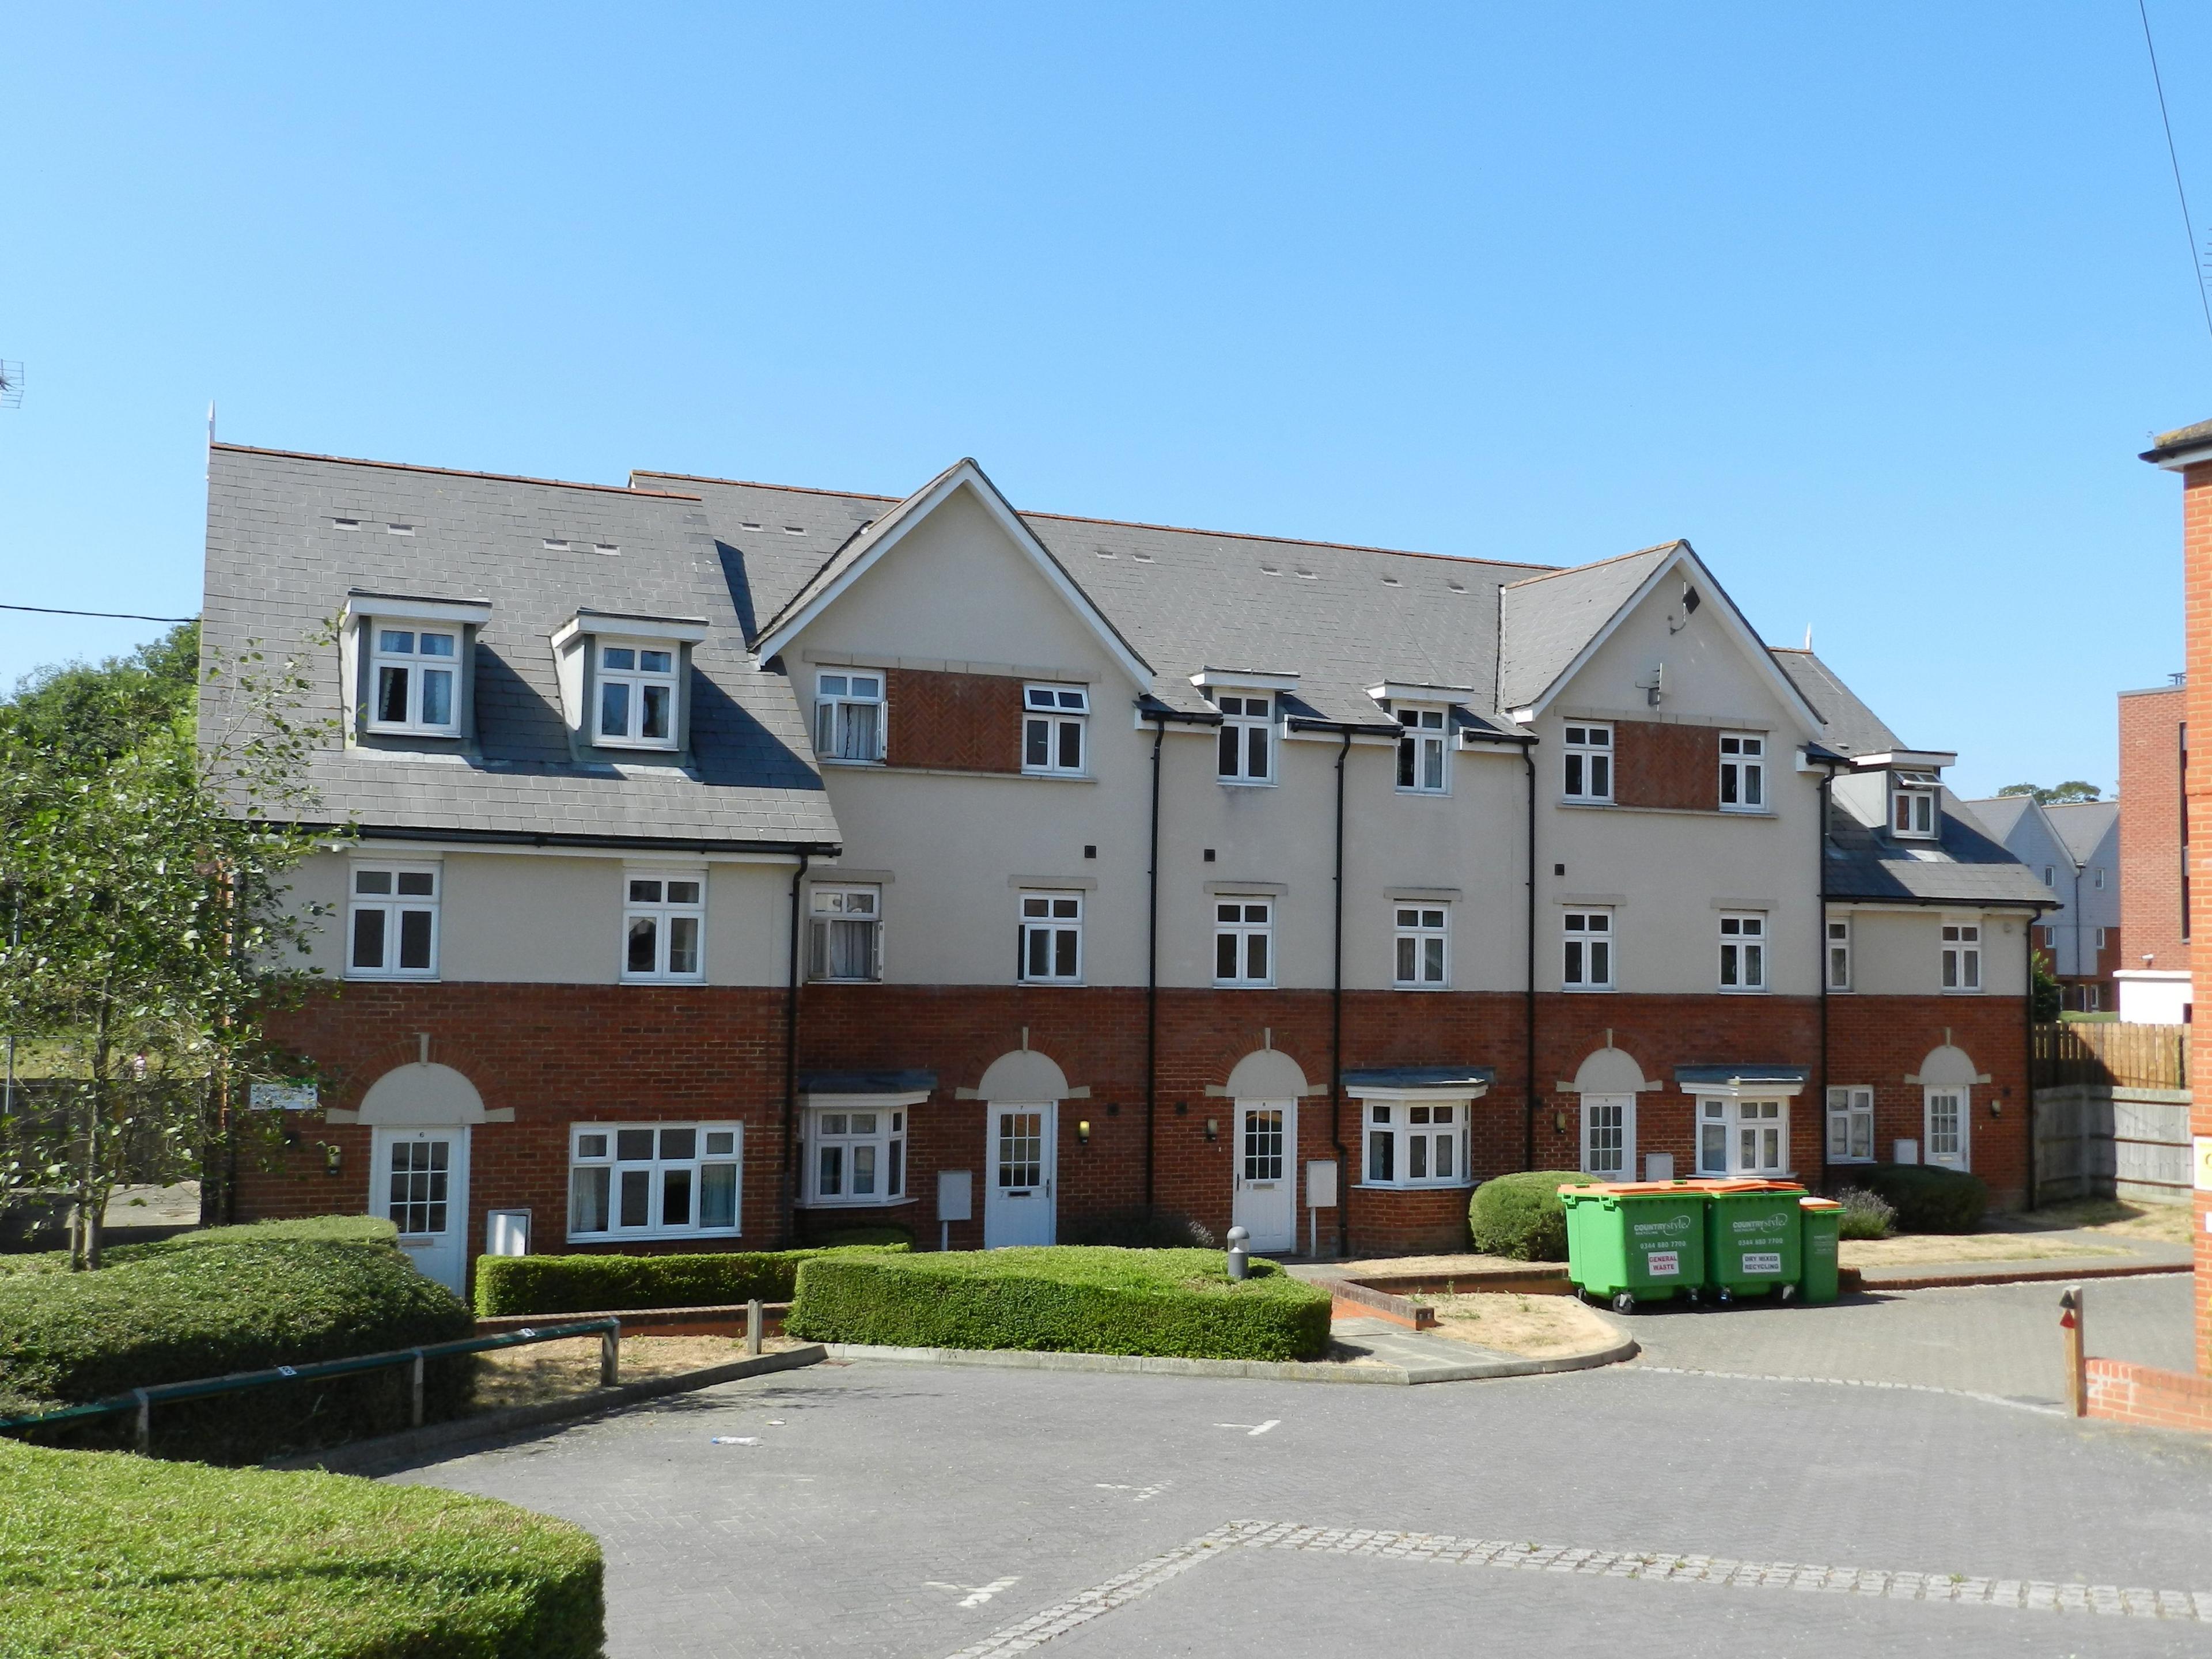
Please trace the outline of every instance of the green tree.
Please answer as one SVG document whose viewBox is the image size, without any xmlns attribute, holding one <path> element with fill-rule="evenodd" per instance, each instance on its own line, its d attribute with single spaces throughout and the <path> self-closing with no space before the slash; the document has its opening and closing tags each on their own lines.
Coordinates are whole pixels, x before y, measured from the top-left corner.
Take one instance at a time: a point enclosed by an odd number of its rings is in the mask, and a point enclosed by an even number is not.
<svg viewBox="0 0 2212 1659">
<path fill-rule="evenodd" d="M 158 1139 L 198 1163 L 241 1115 L 228 1109 L 253 1078 L 282 1076 L 294 1069 L 264 1037 L 264 1016 L 307 995 L 317 975 L 299 964 L 321 913 L 290 903 L 283 876 L 323 838 L 295 825 L 314 804 L 303 783 L 308 752 L 330 742 L 332 723 L 301 718 L 310 687 L 303 661 L 269 664 L 256 648 L 204 669 L 223 690 L 216 729 L 196 731 L 191 681 L 180 669 L 191 640 L 182 630 L 133 658 L 34 677 L 0 717 L 0 876 L 6 890 L 9 934 L 0 951 L 0 1019 L 40 1044 L 52 1110 L 35 1114 L 0 1159 L 0 1199 L 26 1188 L 69 1194 L 75 1205 L 72 1267 L 99 1265 L 101 1216 L 121 1171 L 124 1143 Z"/>
<path fill-rule="evenodd" d="M 2051 972 L 2045 956 L 2039 948 L 2032 951 L 2033 979 L 2032 1018 L 2038 1023 L 2055 1022 L 2060 1018 L 2063 1006 L 2063 987 Z"/>
<path fill-rule="evenodd" d="M 2028 783 L 2017 783 L 2002 787 L 1996 792 L 1999 797 L 2030 796 L 2042 805 L 2094 802 L 2102 798 L 2100 787 L 2082 780 L 2071 780 L 2047 787 Z"/>
</svg>

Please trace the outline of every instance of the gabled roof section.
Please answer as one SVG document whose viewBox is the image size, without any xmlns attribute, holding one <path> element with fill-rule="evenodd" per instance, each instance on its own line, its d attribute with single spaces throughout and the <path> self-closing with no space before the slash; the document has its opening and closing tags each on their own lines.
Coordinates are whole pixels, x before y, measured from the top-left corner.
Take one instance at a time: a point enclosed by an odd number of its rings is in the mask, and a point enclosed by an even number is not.
<svg viewBox="0 0 2212 1659">
<path fill-rule="evenodd" d="M 942 503 L 963 489 L 970 491 L 1006 534 L 1032 562 L 1140 690 L 1152 684 L 1153 671 L 1018 514 L 1008 503 L 972 458 L 963 458 L 879 517 L 859 528 L 762 628 L 752 646 L 757 658 L 764 662 L 776 655 Z"/>
<path fill-rule="evenodd" d="M 1678 540 L 1607 561 L 1524 579 L 1504 586 L 1500 593 L 1499 708 L 1517 720 L 1540 711 L 1596 653 L 1628 616 L 1674 573 L 1687 568 L 1701 599 L 1717 602 L 1724 625 L 1787 708 L 1796 714 L 1808 737 L 1820 736 L 1823 717 L 1793 680 L 1781 670 L 1764 641 L 1686 540 Z"/>
<path fill-rule="evenodd" d="M 1914 904 L 2055 908 L 2052 892 L 1970 811 L 1944 791 L 1938 840 L 1900 842 L 1890 837 L 1882 825 L 1859 816 L 1840 793 L 1832 797 L 1823 863 L 1823 888 L 1827 898 Z"/>
<path fill-rule="evenodd" d="M 2118 824 L 2119 805 L 2116 799 L 2088 802 L 2056 803 L 2043 807 L 2047 820 L 2078 866 L 2087 866 Z"/>
<path fill-rule="evenodd" d="M 1907 747 L 1875 712 L 1856 696 L 1825 662 L 1809 649 L 1774 647 L 1770 654 L 1805 698 L 1823 716 L 1823 741 L 1828 747 L 1848 757 L 1897 752 Z"/>
<path fill-rule="evenodd" d="M 2035 811 L 2037 804 L 2030 794 L 1976 799 L 1962 801 L 1960 805 L 1998 841 L 2010 847 L 2022 820 Z"/>
</svg>

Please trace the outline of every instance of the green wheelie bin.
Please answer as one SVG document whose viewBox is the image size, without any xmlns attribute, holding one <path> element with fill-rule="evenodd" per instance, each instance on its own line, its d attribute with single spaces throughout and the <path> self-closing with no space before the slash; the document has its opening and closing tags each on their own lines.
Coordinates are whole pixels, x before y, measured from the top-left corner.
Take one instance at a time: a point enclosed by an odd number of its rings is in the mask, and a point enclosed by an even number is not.
<svg viewBox="0 0 2212 1659">
<path fill-rule="evenodd" d="M 1802 1232 L 1802 1269 L 1799 1282 L 1802 1295 L 1808 1303 L 1825 1303 L 1837 1300 L 1839 1288 L 1838 1238 L 1843 1206 L 1832 1199 L 1808 1196 L 1799 1200 Z"/>
<path fill-rule="evenodd" d="M 1686 1293 L 1694 1296 L 1705 1278 L 1705 1194 L 1689 1182 L 1620 1182 L 1561 1188 L 1560 1195 L 1567 1214 L 1570 1276 L 1584 1296 L 1609 1302 L 1615 1310 L 1626 1314 L 1641 1302 L 1664 1301 Z"/>
<path fill-rule="evenodd" d="M 1706 1240 L 1705 1285 L 1723 1304 L 1742 1297 L 1765 1296 L 1779 1289 L 1785 1298 L 1796 1296 L 1802 1273 L 1802 1226 L 1799 1200 L 1806 1195 L 1804 1188 L 1788 1182 L 1741 1180 L 1706 1182 Z"/>
</svg>

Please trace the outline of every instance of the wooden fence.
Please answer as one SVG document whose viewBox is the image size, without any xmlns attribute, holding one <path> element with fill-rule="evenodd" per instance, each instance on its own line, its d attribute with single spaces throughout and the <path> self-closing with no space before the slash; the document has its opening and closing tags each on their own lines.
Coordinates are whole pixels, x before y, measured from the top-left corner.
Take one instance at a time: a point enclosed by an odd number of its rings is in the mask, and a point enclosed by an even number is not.
<svg viewBox="0 0 2212 1659">
<path fill-rule="evenodd" d="M 2168 1090 L 2190 1088 L 2190 1026 L 2067 1022 L 2036 1024 L 2033 1030 L 2033 1086 L 2039 1089 L 2073 1085 Z"/>
</svg>

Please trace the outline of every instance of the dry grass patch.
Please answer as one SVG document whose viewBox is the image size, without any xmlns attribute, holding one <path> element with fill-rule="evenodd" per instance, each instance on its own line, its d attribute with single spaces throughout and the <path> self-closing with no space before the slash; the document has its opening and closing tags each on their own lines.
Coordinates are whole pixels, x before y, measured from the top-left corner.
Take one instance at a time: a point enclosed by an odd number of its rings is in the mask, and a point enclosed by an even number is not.
<svg viewBox="0 0 2212 1659">
<path fill-rule="evenodd" d="M 1449 1278 L 1455 1274 L 1472 1275 L 1492 1271 L 1526 1272 L 1530 1267 L 1547 1265 L 1495 1255 L 1468 1252 L 1465 1253 L 1356 1260 L 1328 1264 L 1332 1272 L 1353 1279 L 1386 1276 L 1429 1276 Z"/>
<path fill-rule="evenodd" d="M 593 1391 L 599 1387 L 600 1339 L 591 1335 L 492 1351 L 480 1356 L 475 1401 L 480 1413 L 532 1405 Z M 729 1363 L 746 1357 L 743 1338 L 699 1335 L 639 1336 L 622 1339 L 619 1377 L 625 1382 L 680 1374 Z M 764 1352 L 776 1353 L 807 1345 L 775 1335 L 764 1340 Z"/>
<path fill-rule="evenodd" d="M 2034 1229 L 2084 1229 L 2121 1237 L 2185 1245 L 2191 1242 L 2192 1213 L 2191 1206 L 2139 1203 L 2112 1200 L 2090 1200 L 2046 1207 L 2016 1218 L 2021 1225 Z"/>
<path fill-rule="evenodd" d="M 1907 1234 L 1879 1240 L 1843 1240 L 1839 1245 L 1839 1261 L 1843 1267 L 1863 1268 L 1928 1264 L 1979 1262 L 2126 1255 L 2131 1254 L 2122 1246 L 2085 1244 L 2074 1241 L 2040 1237 L 2032 1233 L 1981 1233 L 1961 1235 Z"/>
<path fill-rule="evenodd" d="M 1419 1298 L 1434 1306 L 1440 1323 L 1437 1334 L 1528 1358 L 1549 1358 L 1609 1348 L 1620 1340 L 1619 1331 L 1575 1297 L 1565 1296 L 1532 1296 L 1512 1293 L 1476 1293 Z"/>
</svg>

